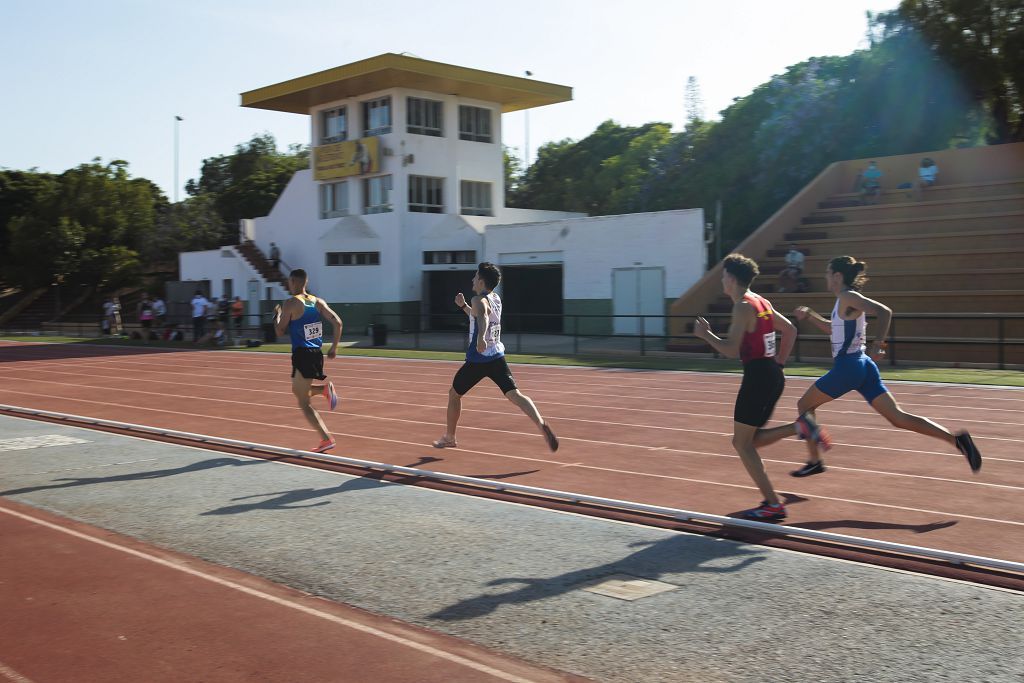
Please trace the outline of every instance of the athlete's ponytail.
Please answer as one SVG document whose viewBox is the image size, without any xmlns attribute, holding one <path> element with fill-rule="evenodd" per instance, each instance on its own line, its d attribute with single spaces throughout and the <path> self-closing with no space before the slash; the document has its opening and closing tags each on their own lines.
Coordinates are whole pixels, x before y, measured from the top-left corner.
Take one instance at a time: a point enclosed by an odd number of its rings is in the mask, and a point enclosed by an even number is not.
<svg viewBox="0 0 1024 683">
<path fill-rule="evenodd" d="M 832 259 L 829 263 L 829 267 L 833 272 L 842 274 L 844 285 L 849 288 L 855 290 L 860 290 L 866 283 L 868 279 L 865 273 L 867 265 L 865 262 L 855 260 L 852 256 L 844 255 Z"/>
</svg>

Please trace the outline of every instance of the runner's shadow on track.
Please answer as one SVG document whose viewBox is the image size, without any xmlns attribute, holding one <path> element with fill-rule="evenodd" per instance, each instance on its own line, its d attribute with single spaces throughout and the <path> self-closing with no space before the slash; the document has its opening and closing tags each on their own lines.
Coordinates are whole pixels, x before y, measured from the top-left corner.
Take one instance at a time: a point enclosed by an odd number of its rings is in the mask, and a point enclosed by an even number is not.
<svg viewBox="0 0 1024 683">
<path fill-rule="evenodd" d="M 186 342 L 158 346 L 155 341 L 150 345 L 120 343 L 116 342 L 103 342 L 93 338 L 61 343 L 38 343 L 27 337 L 24 344 L 0 344 L 0 363 L 56 361 L 61 360 L 123 357 L 142 355 L 150 355 L 173 352 L 216 351 L 211 347 L 202 347 Z"/>
<path fill-rule="evenodd" d="M 539 472 L 539 468 L 534 470 L 495 474 L 475 474 L 465 475 L 473 478 L 493 480 L 500 480 L 513 478 Z"/>
<path fill-rule="evenodd" d="M 807 498 L 795 494 L 787 493 L 778 493 L 783 502 L 787 506 L 807 501 Z M 733 512 L 724 515 L 728 517 L 741 519 L 744 518 L 744 510 Z"/>
<path fill-rule="evenodd" d="M 925 524 L 909 524 L 874 522 L 859 520 L 844 519 L 846 520 L 820 521 L 803 522 L 787 525 L 792 527 L 815 530 L 821 530 L 841 528 L 852 529 L 886 529 L 909 530 L 915 533 L 926 533 L 951 527 L 957 524 L 957 521 L 950 521 Z"/>
<path fill-rule="evenodd" d="M 0 495 L 16 495 L 41 491 L 117 482 L 156 479 L 202 471 L 227 466 L 241 466 L 265 463 L 265 460 L 249 460 L 222 457 L 196 462 L 186 466 L 102 477 L 61 478 L 52 480 L 59 483 L 0 491 Z"/>
<path fill-rule="evenodd" d="M 201 516 L 214 516 L 238 514 L 260 510 L 294 510 L 329 505 L 331 501 L 326 500 L 300 505 L 302 502 L 336 495 L 345 492 L 380 488 L 387 485 L 375 478 L 359 477 L 342 483 L 337 486 L 319 489 L 309 488 L 250 495 L 231 499 L 237 501 L 274 496 L 276 497 L 258 502 L 230 505 L 201 513 Z"/>
<path fill-rule="evenodd" d="M 463 600 L 431 614 L 430 618 L 446 621 L 468 620 L 489 614 L 502 605 L 527 603 L 554 597 L 580 589 L 580 584 L 609 575 L 622 573 L 642 578 L 680 584 L 686 573 L 706 573 L 721 574 L 738 572 L 767 559 L 767 550 L 728 541 L 685 535 L 674 535 L 661 541 L 633 543 L 629 546 L 643 548 L 623 558 L 597 566 L 573 571 L 550 577 L 518 577 L 500 578 L 487 582 L 487 586 L 519 585 L 510 592 L 486 594 Z"/>
<path fill-rule="evenodd" d="M 250 495 L 231 499 L 237 501 L 276 496 L 259 502 L 234 504 L 201 513 L 200 516 L 214 516 L 238 514 L 260 510 L 294 510 L 329 505 L 331 501 L 323 500 L 307 504 L 297 504 L 320 498 L 324 498 L 347 492 L 381 488 L 388 485 L 381 480 L 389 473 L 381 472 L 373 472 L 366 475 L 344 481 L 337 486 L 322 488 L 307 488 Z M 405 466 L 412 468 L 443 459 L 427 456 Z M 406 480 L 415 481 L 414 477 L 402 478 L 388 480 L 395 484 Z"/>
</svg>

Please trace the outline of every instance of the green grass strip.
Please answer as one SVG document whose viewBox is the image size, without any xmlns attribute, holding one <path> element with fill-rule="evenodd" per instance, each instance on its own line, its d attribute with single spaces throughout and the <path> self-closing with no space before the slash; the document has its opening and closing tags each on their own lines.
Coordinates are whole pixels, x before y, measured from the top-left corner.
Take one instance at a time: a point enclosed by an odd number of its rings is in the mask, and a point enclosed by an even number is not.
<svg viewBox="0 0 1024 683">
<path fill-rule="evenodd" d="M 681 357 L 675 358 L 644 356 L 575 356 L 520 354 L 507 354 L 510 363 L 562 366 L 579 366 L 609 368 L 741 373 L 739 361 L 718 359 Z M 954 383 L 1024 387 L 1024 373 L 1016 370 L 881 365 L 882 379 L 943 383 Z M 87 339 L 56 336 L 0 336 L 2 340 L 43 342 L 61 344 L 94 344 L 125 347 L 181 349 L 193 350 L 197 348 L 192 342 L 151 342 L 147 345 L 139 341 L 120 338 L 95 338 Z M 464 359 L 463 351 L 433 351 L 353 347 L 339 347 L 339 356 L 370 357 L 460 361 Z M 831 365 L 793 362 L 787 365 L 786 374 L 790 376 L 819 377 L 830 369 Z M 249 349 L 230 348 L 227 350 L 241 350 L 265 353 L 290 353 L 290 344 L 267 344 Z"/>
</svg>

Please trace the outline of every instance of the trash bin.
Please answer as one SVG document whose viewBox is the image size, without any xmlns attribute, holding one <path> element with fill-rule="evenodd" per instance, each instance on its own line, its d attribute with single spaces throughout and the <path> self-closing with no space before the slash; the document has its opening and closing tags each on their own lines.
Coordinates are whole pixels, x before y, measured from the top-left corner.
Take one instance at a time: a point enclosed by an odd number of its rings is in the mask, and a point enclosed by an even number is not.
<svg viewBox="0 0 1024 683">
<path fill-rule="evenodd" d="M 387 346 L 387 326 L 383 324 L 371 324 L 372 342 L 372 346 Z"/>
<path fill-rule="evenodd" d="M 263 331 L 263 338 L 266 343 L 275 343 L 277 340 L 277 336 L 274 323 L 265 323 L 262 325 Z"/>
</svg>

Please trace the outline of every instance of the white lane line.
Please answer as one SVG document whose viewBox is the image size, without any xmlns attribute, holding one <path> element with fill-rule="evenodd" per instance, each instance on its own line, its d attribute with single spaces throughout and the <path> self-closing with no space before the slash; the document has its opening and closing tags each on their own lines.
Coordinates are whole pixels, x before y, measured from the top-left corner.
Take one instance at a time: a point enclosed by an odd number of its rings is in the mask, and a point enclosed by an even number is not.
<svg viewBox="0 0 1024 683">
<path fill-rule="evenodd" d="M 2 662 L 0 662 L 0 674 L 13 683 L 35 683 L 32 680 L 16 671 Z"/>
<path fill-rule="evenodd" d="M 632 423 L 624 423 L 568 417 L 552 414 L 548 416 L 565 421 L 591 422 L 601 424 L 613 424 L 632 427 L 706 434 L 718 436 L 731 436 L 731 432 L 724 432 Z M 250 391 L 292 396 L 290 391 L 244 388 L 232 386 L 177 382 L 170 382 L 163 380 L 146 380 L 154 383 L 169 384 L 207 389 L 214 388 L 235 391 Z M 831 429 L 850 429 L 860 431 L 874 431 L 908 435 L 907 430 L 879 426 L 838 424 L 827 421 L 822 422 Z M 440 406 L 353 397 L 345 393 L 342 400 L 393 405 L 403 405 L 444 410 L 444 406 Z M 436 397 L 438 392 L 421 392 L 417 391 L 346 385 L 345 390 L 355 389 L 363 391 L 409 393 Z M 959 457 L 949 453 L 898 448 L 862 446 L 855 444 L 835 442 L 839 445 L 854 447 L 878 448 L 906 453 L 932 454 L 950 457 Z M 203 400 L 271 406 L 270 404 L 177 394 L 160 393 L 160 395 L 197 400 Z M 731 421 L 730 416 L 714 414 L 662 411 L 651 411 L 683 417 L 706 417 Z M 38 377 L 27 377 L 23 380 L 94 389 L 94 385 L 39 379 Z M 570 407 L 587 407 L 604 408 L 610 410 L 646 410 L 597 406 L 585 406 L 580 404 L 545 401 L 545 405 L 558 405 Z M 978 435 L 972 435 L 977 440 L 981 439 L 1015 443 L 1024 443 L 1024 439 Z M 477 408 L 464 408 L 464 412 L 474 412 L 506 415 L 508 411 L 490 411 Z M 503 397 L 478 396 L 473 399 L 498 401 L 503 404 L 508 400 Z M 873 415 L 856 411 L 835 411 L 822 410 L 818 411 L 852 415 Z M 96 377 L 96 375 L 50 370 L 41 370 L 53 374 L 66 374 Z M 993 461 L 1020 462 L 1024 461 L 1012 458 L 989 457 Z M 979 422 L 983 424 L 1008 424 L 999 422 L 963 420 L 967 422 Z M 119 391 L 133 391 L 138 393 L 151 394 L 158 393 L 124 389 Z M 785 420 L 770 420 L 774 424 L 786 424 Z M 160 374 L 180 375 L 180 373 L 162 372 Z M 272 380 L 254 380 L 270 384 Z M 274 381 L 275 386 L 280 386 L 280 381 Z"/>
<path fill-rule="evenodd" d="M 122 389 L 118 391 L 165 397 L 171 397 L 252 406 L 259 406 L 297 412 L 298 407 L 288 404 L 278 404 L 176 394 L 148 392 L 142 390 Z M 700 434 L 725 437 L 731 437 L 731 433 L 694 429 L 563 417 L 551 415 L 561 421 L 568 421 Z M 649 451 L 658 450 L 685 453 L 698 453 L 736 459 L 736 454 L 709 453 L 624 442 L 615 442 L 564 436 L 561 440 L 600 445 L 640 449 Z M 836 466 L 832 469 L 906 477 L 1003 488 L 1018 489 L 1019 487 L 969 480 L 945 478 L 914 474 Z M 442 423 L 345 411 L 340 413 L 323 413 L 322 417 L 357 417 L 374 420 L 402 422 L 435 427 Z M 958 459 L 963 455 L 950 453 L 847 443 L 836 441 L 835 445 L 853 448 L 894 451 Z M 379 403 L 437 410 L 444 410 L 443 406 L 352 398 L 343 399 L 349 402 Z M 464 425 L 463 429 L 531 437 L 538 436 L 533 433 L 513 430 Z M 93 389 L 94 386 L 47 380 L 31 379 L 30 381 Z M 507 411 L 494 411 L 466 408 L 462 411 L 507 416 Z M 985 459 L 990 461 L 1024 463 L 1020 460 L 992 456 Z M 762 458 L 765 462 L 773 462 L 799 466 L 800 462 Z M 906 433 L 905 430 L 863 427 L 870 430 Z M 292 396 L 290 392 L 275 391 L 273 393 Z M 698 416 L 717 418 L 721 416 L 692 414 Z M 46 396 L 22 391 L 23 395 Z M 842 425 L 830 425 L 830 427 L 849 427 Z M 780 424 L 786 424 L 781 421 L 771 421 Z"/>
<path fill-rule="evenodd" d="M 886 508 L 911 511 L 1019 526 L 1024 526 L 1024 522 L 989 518 L 958 513 L 909 507 L 819 495 L 788 490 L 784 492 L 810 499 L 828 500 Z M 574 465 L 579 468 L 622 474 L 735 488 L 750 490 L 756 490 L 755 486 L 728 483 L 661 474 L 589 465 Z M 152 408 L 136 408 L 142 410 L 201 418 L 244 423 L 307 432 L 309 427 L 298 427 L 273 423 L 222 417 L 213 418 L 208 415 L 197 414 Z M 494 457 L 564 466 L 564 462 L 532 457 L 482 451 L 463 448 L 459 447 L 451 450 Z M 384 442 L 425 448 L 425 443 L 338 432 L 333 432 L 332 436 Z M 65 399 L 72 401 L 119 407 L 134 407 L 81 399 Z M 705 453 L 672 449 L 677 452 Z"/>
<path fill-rule="evenodd" d="M 512 683 L 534 683 L 532 681 L 436 648 L 302 604 L 294 600 L 276 596 L 194 568 L 169 561 L 111 541 L 98 538 L 0 506 L 1 512 L 58 532 L 151 562 L 158 565 L 225 587 L 256 598 L 312 616 L 413 649 Z"/>
<path fill-rule="evenodd" d="M 605 389 L 612 387 L 662 393 L 669 391 L 684 392 L 688 394 L 710 394 L 734 397 L 736 386 L 730 386 L 726 391 L 696 389 L 693 385 L 722 386 L 722 382 L 687 381 L 686 386 L 660 387 L 626 384 L 583 382 L 574 379 L 573 385 L 599 387 Z M 702 403 L 706 401 L 660 396 L 656 397 L 644 394 L 610 394 L 605 391 L 600 392 L 570 391 L 562 389 L 547 389 L 540 386 L 551 384 L 564 387 L 565 381 L 534 378 L 530 382 L 530 391 L 615 398 L 638 399 L 649 401 Z M 403 384 L 423 384 L 433 386 L 447 383 L 449 375 L 439 376 L 437 381 L 410 380 L 407 372 L 374 369 L 370 370 L 343 368 L 344 372 L 354 372 L 375 375 L 398 375 L 401 379 L 390 380 L 384 379 L 379 381 L 394 381 Z M 972 406 L 919 403 L 901 401 L 901 405 L 924 408 L 950 409 L 959 411 L 969 409 L 1018 413 L 1020 410 L 976 407 Z M 123 360 L 98 360 L 94 358 L 85 358 L 89 363 L 74 363 L 79 367 L 101 367 L 105 369 L 122 370 L 127 363 Z M 207 373 L 192 373 L 202 377 L 222 377 L 223 365 L 199 365 L 186 363 L 182 365 L 211 371 Z M 151 369 L 155 365 L 162 368 L 165 363 L 150 363 L 132 358 L 135 365 L 157 374 L 181 374 L 180 370 L 174 373 Z M 234 374 L 244 373 L 279 376 L 279 371 L 257 369 L 253 370 L 235 368 Z M 862 405 L 862 399 L 841 397 L 830 403 L 836 404 L 847 403 Z M 254 381 L 269 381 L 256 378 L 250 378 Z M 912 401 L 914 392 L 907 392 Z M 1004 423 L 1015 425 L 1024 425 L 1024 423 Z"/>
<path fill-rule="evenodd" d="M 1024 490 L 1024 487 L 986 482 L 933 476 L 830 465 L 834 470 L 946 482 L 1012 490 Z M 655 451 L 700 455 L 732 459 L 737 459 L 738 455 L 681 449 L 664 446 L 647 446 L 639 444 L 569 437 L 562 437 L 562 441 L 572 441 L 597 445 L 637 449 L 648 452 Z M 372 420 L 397 422 L 436 427 L 443 426 L 442 423 L 348 412 L 340 413 L 325 413 L 321 417 L 332 417 L 336 418 L 355 417 Z M 274 408 L 282 410 L 298 411 L 298 407 L 273 404 L 237 401 L 230 399 L 198 398 L 191 396 L 185 396 L 162 394 L 166 396 L 177 396 L 183 398 Z M 963 455 L 926 451 L 909 451 L 901 449 L 835 442 L 835 445 L 883 450 L 898 450 L 903 453 L 910 452 L 960 459 Z M 529 437 L 537 437 L 533 433 L 464 425 L 463 429 Z M 67 400 L 147 410 L 156 410 L 160 412 L 176 412 L 136 406 L 127 406 L 123 404 L 103 403 L 86 399 L 79 399 L 66 396 Z M 730 433 L 661 427 L 643 425 L 642 427 L 656 429 L 668 429 L 693 433 L 701 433 L 727 437 L 731 437 Z M 802 462 L 765 458 L 761 458 L 765 462 L 784 464 L 788 466 L 798 466 Z M 390 405 L 398 405 L 442 409 L 435 406 L 390 402 Z M 44 394 L 37 394 L 21 391 L 20 395 L 47 396 Z M 371 440 L 381 440 L 377 437 L 367 435 L 358 437 Z M 149 394 L 150 392 L 125 389 L 121 391 Z M 576 420 L 601 424 L 620 424 L 586 420 Z M 1017 462 L 1023 461 L 988 458 L 990 460 Z M 505 415 L 496 411 L 474 411 L 495 413 Z M 646 473 L 634 471 L 634 474 L 643 475 Z M 180 413 L 186 415 L 197 415 L 189 413 Z M 641 426 L 624 424 L 622 426 Z M 72 386 L 89 386 L 66 384 Z M 574 418 L 559 418 L 569 420 Z M 47 380 L 35 380 L 43 382 Z M 233 418 L 222 418 L 228 420 Z"/>
</svg>

